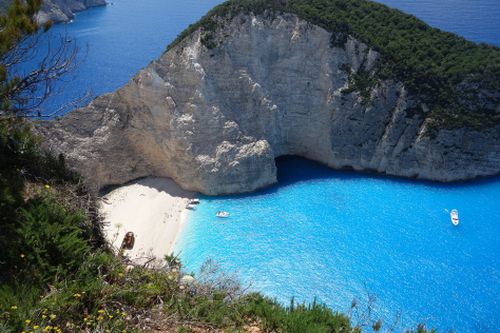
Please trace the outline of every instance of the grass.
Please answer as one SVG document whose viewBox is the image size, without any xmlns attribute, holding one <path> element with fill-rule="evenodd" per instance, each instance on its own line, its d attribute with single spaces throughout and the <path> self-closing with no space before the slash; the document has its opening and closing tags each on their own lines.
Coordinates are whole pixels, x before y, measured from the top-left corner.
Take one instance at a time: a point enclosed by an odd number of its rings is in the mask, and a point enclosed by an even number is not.
<svg viewBox="0 0 500 333">
<path fill-rule="evenodd" d="M 240 295 L 229 300 L 230 290 L 220 289 L 207 294 L 202 292 L 203 286 L 185 286 L 179 283 L 180 273 L 169 271 L 152 271 L 138 267 L 127 273 L 121 261 L 109 253 L 98 252 L 91 255 L 76 272 L 54 281 L 49 290 L 41 294 L 39 290 L 30 288 L 25 285 L 17 289 L 3 287 L 0 291 L 1 298 L 0 307 L 1 311 L 0 324 L 12 331 L 28 331 L 41 332 L 47 327 L 52 327 L 44 332 L 59 332 L 58 328 L 68 332 L 79 332 L 87 330 L 98 332 L 108 330 L 116 332 L 129 332 L 138 331 L 138 326 L 143 327 L 144 323 L 137 324 L 139 316 L 148 317 L 156 310 L 161 316 L 172 318 L 182 327 L 182 323 L 197 323 L 223 329 L 241 330 L 247 323 L 258 323 L 261 328 L 269 331 L 292 332 L 346 332 L 351 330 L 348 318 L 321 305 L 304 305 L 285 307 L 258 294 Z"/>
</svg>

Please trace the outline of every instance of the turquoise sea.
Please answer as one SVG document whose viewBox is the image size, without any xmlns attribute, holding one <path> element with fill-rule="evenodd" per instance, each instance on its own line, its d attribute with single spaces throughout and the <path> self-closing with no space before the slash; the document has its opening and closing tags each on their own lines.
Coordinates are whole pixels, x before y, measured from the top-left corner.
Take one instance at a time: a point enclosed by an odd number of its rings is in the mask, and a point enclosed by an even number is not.
<svg viewBox="0 0 500 333">
<path fill-rule="evenodd" d="M 354 298 L 363 306 L 367 304 L 368 295 L 375 295 L 374 312 L 388 324 L 399 318 L 396 331 L 420 321 L 444 331 L 451 328 L 458 332 L 497 332 L 500 324 L 500 178 L 460 184 L 446 185 L 381 177 L 372 175 L 332 171 L 314 163 L 294 158 L 286 158 L 279 161 L 279 181 L 277 185 L 249 195 L 214 198 L 203 197 L 201 206 L 191 216 L 176 247 L 188 270 L 196 271 L 207 258 L 212 258 L 228 271 L 236 273 L 244 284 L 286 303 L 293 297 L 301 301 L 312 301 L 314 297 L 340 311 L 346 311 Z M 73 23 L 56 25 L 41 42 L 57 44 L 61 37 L 80 48 L 79 68 L 56 88 L 59 94 L 44 104 L 47 114 L 90 89 L 93 96 L 112 91 L 123 85 L 139 70 L 161 54 L 176 35 L 222 0 L 115 0 L 112 5 L 79 13 Z M 471 40 L 500 46 L 500 0 L 380 0 L 384 3 L 415 15 L 436 27 L 457 33 Z M 459 208 L 461 220 L 460 227 L 452 227 L 447 210 Z M 232 215 L 226 220 L 214 218 L 217 210 L 228 210 Z M 30 70 L 28 64 L 20 70 Z"/>
<path fill-rule="evenodd" d="M 338 310 L 347 311 L 355 298 L 364 310 L 368 304 L 368 297 L 375 296 L 374 318 L 382 318 L 385 323 L 399 322 L 398 329 L 422 323 L 443 329 L 454 329 L 458 332 L 496 332 L 500 324 L 500 178 L 462 184 L 446 185 L 376 176 L 351 172 L 339 172 L 299 158 L 285 158 L 278 162 L 279 184 L 253 194 L 213 198 L 203 196 L 198 210 L 191 214 L 176 248 L 188 271 L 196 272 L 207 258 L 212 259 L 225 270 L 237 274 L 250 289 L 261 291 L 287 304 L 293 296 L 299 301 L 312 302 L 314 297 Z M 457 228 L 452 225 L 447 210 L 459 209 L 461 223 Z M 226 219 L 214 217 L 220 209 L 232 214 Z"/>
</svg>

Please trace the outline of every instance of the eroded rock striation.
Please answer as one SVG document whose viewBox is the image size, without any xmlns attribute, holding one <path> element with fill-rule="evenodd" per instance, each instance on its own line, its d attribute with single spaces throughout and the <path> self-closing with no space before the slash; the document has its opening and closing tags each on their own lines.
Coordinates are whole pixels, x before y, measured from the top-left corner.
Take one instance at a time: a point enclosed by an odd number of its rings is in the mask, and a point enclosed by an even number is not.
<svg viewBox="0 0 500 333">
<path fill-rule="evenodd" d="M 70 20 L 74 17 L 74 13 L 84 10 L 88 8 L 106 5 L 106 0 L 43 0 L 41 6 L 40 10 L 36 17 L 38 22 L 42 24 L 49 21 L 49 20 L 56 23 L 61 22 L 65 22 Z"/>
<path fill-rule="evenodd" d="M 332 45 L 333 34 L 292 14 L 258 15 L 248 13 L 234 16 L 210 34 L 210 44 L 201 28 L 191 33 L 140 72 L 125 86 L 113 93 L 98 97 L 85 108 L 77 109 L 56 121 L 44 122 L 38 125 L 38 131 L 48 138 L 45 144 L 54 152 L 65 154 L 69 163 L 83 174 L 95 189 L 110 184 L 120 184 L 136 178 L 152 175 L 170 177 L 186 189 L 213 195 L 251 191 L 276 182 L 275 158 L 284 155 L 297 155 L 320 162 L 337 169 L 348 168 L 446 182 L 498 174 L 500 170 L 500 124 L 479 130 L 467 127 L 429 130 L 428 106 L 406 90 L 404 83 L 395 80 L 379 79 L 363 93 L 350 87 L 353 73 L 370 72 L 381 58 L 378 52 L 350 35 L 342 45 Z"/>
</svg>

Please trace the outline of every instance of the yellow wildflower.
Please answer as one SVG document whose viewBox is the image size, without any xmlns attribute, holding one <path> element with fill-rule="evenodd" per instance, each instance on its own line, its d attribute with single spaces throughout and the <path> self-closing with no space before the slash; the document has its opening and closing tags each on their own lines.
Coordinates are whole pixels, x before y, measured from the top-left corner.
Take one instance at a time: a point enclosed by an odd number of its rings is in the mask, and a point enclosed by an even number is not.
<svg viewBox="0 0 500 333">
<path fill-rule="evenodd" d="M 99 321 L 101 321 L 105 318 L 102 316 L 98 316 L 97 319 Z"/>
<path fill-rule="evenodd" d="M 50 316 L 49 316 L 51 320 L 57 319 L 55 318 L 58 317 L 54 314 L 50 314 Z"/>
<path fill-rule="evenodd" d="M 42 314 L 42 319 L 46 319 L 48 317 L 44 314 Z"/>
<path fill-rule="evenodd" d="M 13 307 L 12 305 L 10 309 L 13 310 L 17 310 L 17 306 L 15 305 L 13 305 Z"/>
<path fill-rule="evenodd" d="M 25 319 L 25 322 L 28 326 L 31 322 L 31 320 L 27 319 L 26 321 Z"/>
<path fill-rule="evenodd" d="M 112 319 L 113 317 L 113 315 L 108 315 L 109 319 Z"/>
<path fill-rule="evenodd" d="M 23 254 L 20 254 L 21 259 L 22 258 L 25 258 L 25 254 L 21 253 Z"/>
<path fill-rule="evenodd" d="M 44 187 L 47 189 L 51 188 L 49 187 L 51 186 L 47 184 L 46 183 Z"/>
<path fill-rule="evenodd" d="M 34 325 L 33 328 L 35 330 L 36 330 L 40 327 L 38 325 Z"/>
<path fill-rule="evenodd" d="M 89 319 L 85 317 L 83 320 L 85 321 L 83 322 L 87 322 L 88 320 Z"/>
<path fill-rule="evenodd" d="M 76 292 L 73 296 L 73 297 L 78 298 L 82 297 L 81 296 L 81 294 L 77 293 Z"/>
<path fill-rule="evenodd" d="M 127 313 L 126 315 L 126 312 L 121 312 L 121 316 L 124 317 L 126 317 Z"/>
</svg>

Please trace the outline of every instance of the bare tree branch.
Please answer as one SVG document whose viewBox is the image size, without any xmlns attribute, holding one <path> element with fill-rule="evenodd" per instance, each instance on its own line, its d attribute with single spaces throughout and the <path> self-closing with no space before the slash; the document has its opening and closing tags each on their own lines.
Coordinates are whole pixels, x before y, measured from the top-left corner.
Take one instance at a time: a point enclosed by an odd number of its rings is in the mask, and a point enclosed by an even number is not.
<svg viewBox="0 0 500 333">
<path fill-rule="evenodd" d="M 61 36 L 54 42 L 52 38 L 41 38 L 42 32 L 30 36 L 24 37 L 22 41 L 14 47 L 0 59 L 7 70 L 10 84 L 0 95 L 1 101 L 9 101 L 9 107 L 0 110 L 0 116 L 7 114 L 26 117 L 50 118 L 82 104 L 90 99 L 91 95 L 90 91 L 49 112 L 44 112 L 42 105 L 48 98 L 62 92 L 63 88 L 56 90 L 56 83 L 76 68 L 79 64 L 77 57 L 80 49 L 66 36 Z M 33 63 L 33 68 L 28 73 L 24 72 L 20 65 Z"/>
</svg>

